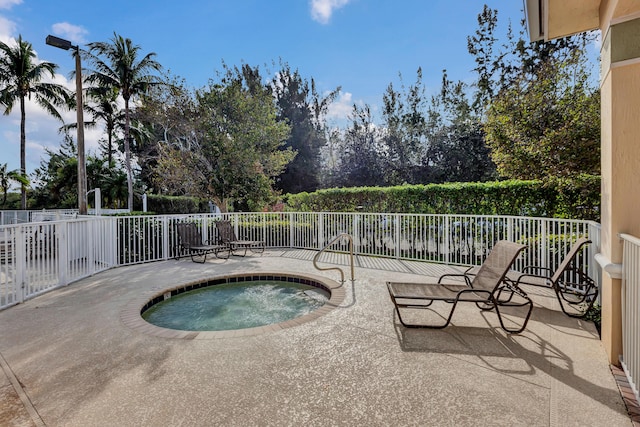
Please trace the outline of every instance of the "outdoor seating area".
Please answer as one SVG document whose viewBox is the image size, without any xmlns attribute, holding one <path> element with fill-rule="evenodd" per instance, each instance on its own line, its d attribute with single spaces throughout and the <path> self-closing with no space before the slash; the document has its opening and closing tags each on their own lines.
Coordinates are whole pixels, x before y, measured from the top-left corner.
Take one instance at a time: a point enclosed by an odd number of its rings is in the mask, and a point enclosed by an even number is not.
<svg viewBox="0 0 640 427">
<path fill-rule="evenodd" d="M 1 389 L 22 413 L 17 416 L 38 417 L 54 425 L 91 425 L 102 412 L 111 425 L 126 422 L 161 423 L 186 406 L 194 424 L 203 420 L 280 423 L 313 425 L 314 419 L 337 423 L 344 419 L 370 425 L 405 424 L 434 415 L 439 425 L 452 419 L 495 424 L 487 415 L 474 415 L 478 408 L 448 410 L 469 395 L 486 395 L 487 406 L 500 413 L 498 424 L 554 425 L 559 406 L 580 425 L 596 420 L 622 426 L 630 420 L 593 323 L 563 314 L 565 300 L 556 289 L 579 290 L 590 305 L 597 296 L 599 271 L 593 260 L 599 240 L 598 224 L 586 221 L 525 217 L 343 213 L 243 213 L 113 217 L 87 217 L 45 223 L 50 246 L 28 239 L 45 222 L 9 226 L 18 250 L 13 252 L 11 275 L 0 277 L 0 322 L 7 325 L 0 342 L 7 388 Z M 328 312 L 307 323 L 295 320 L 269 327 L 259 334 L 243 330 L 196 334 L 185 332 L 154 334 L 142 319 L 133 327 L 130 319 L 140 314 L 129 306 L 141 297 L 166 299 L 164 290 L 217 277 L 249 272 L 309 273 L 337 280 L 336 266 L 348 269 L 350 256 L 340 238 L 325 252 L 319 251 L 343 232 L 352 237 L 355 280 L 341 284 L 346 297 Z M 252 245 L 234 247 L 223 243 L 221 223 L 243 237 Z M 538 285 L 523 282 L 532 278 L 531 264 L 556 272 Z M 239 417 L 234 409 L 239 402 L 257 409 Z M 540 236 L 554 234 L 554 248 L 542 246 Z M 523 396 L 534 401 L 537 408 L 517 408 Z M 201 390 L 216 401 L 215 411 L 200 398 Z M 436 412 L 415 399 L 416 393 L 428 397 Z M 264 398 L 264 388 L 273 389 L 273 400 Z M 360 410 L 344 405 L 357 399 Z M 365 243 L 385 239 L 385 247 Z M 431 310 L 438 305 L 449 306 L 449 311 Z M 289 407 L 294 400 L 306 409 Z M 408 405 L 415 413 L 397 410 Z M 175 395 L 184 396 L 178 408 Z M 444 276 L 446 286 L 435 284 Z M 470 262 L 481 266 L 469 270 Z M 31 254 L 23 259 L 15 253 Z M 255 370 L 266 373 L 255 378 Z"/>
<path fill-rule="evenodd" d="M 188 252 L 191 257 L 192 261 L 204 263 L 206 260 L 207 254 L 213 254 L 219 258 L 229 258 L 230 251 L 227 245 L 209 244 L 210 241 L 203 241 L 202 236 L 195 223 L 189 222 L 176 224 L 176 230 L 178 235 L 180 248 L 185 251 Z M 220 253 L 226 254 L 226 256 L 220 256 Z M 201 259 L 201 261 L 197 261 L 197 257 Z"/>
<path fill-rule="evenodd" d="M 190 339 L 162 338 L 147 333 L 145 328 L 131 329 L 122 319 L 130 302 L 172 286 L 214 276 L 261 271 L 282 271 L 317 274 L 311 261 L 316 251 L 268 248 L 263 255 L 211 260 L 194 264 L 188 258 L 133 265 L 107 270 L 0 312 L 0 351 L 4 370 L 20 380 L 17 386 L 28 398 L 26 408 L 18 393 L 11 394 L 11 378 L 3 378 L 0 400 L 20 410 L 13 419 L 38 425 L 227 425 L 528 425 L 631 425 L 627 413 L 593 323 L 563 315 L 554 296 L 537 287 L 530 294 L 535 306 L 526 329 L 520 334 L 505 333 L 495 314 L 476 309 L 475 304 L 460 304 L 449 326 L 441 330 L 405 328 L 399 323 L 385 285 L 386 281 L 417 282 L 465 270 L 440 264 L 357 255 L 355 283 L 344 283 L 346 299 L 328 313 L 308 323 L 291 322 L 258 335 L 230 331 L 225 337 Z M 347 256 L 329 253 L 319 262 L 346 265 Z M 506 313 L 506 322 L 522 322 L 522 314 Z M 337 272 L 326 273 L 336 281 Z"/>
</svg>

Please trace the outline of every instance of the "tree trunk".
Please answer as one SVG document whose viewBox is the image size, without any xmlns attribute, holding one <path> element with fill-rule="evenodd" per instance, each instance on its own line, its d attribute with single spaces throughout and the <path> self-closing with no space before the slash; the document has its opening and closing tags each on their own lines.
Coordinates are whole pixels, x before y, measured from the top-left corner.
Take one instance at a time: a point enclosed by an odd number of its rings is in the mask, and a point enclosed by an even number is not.
<svg viewBox="0 0 640 427">
<path fill-rule="evenodd" d="M 127 175 L 128 201 L 128 207 L 129 211 L 133 211 L 133 180 L 131 164 L 130 142 L 129 138 L 130 130 L 129 99 L 125 99 L 125 138 L 124 142 L 125 154 L 125 167 Z"/>
<path fill-rule="evenodd" d="M 22 175 L 26 177 L 26 129 L 25 125 L 26 121 L 25 108 L 25 100 L 24 96 L 20 96 L 20 110 L 21 114 L 20 133 L 20 171 Z M 26 210 L 27 206 L 26 189 L 25 184 L 21 184 L 21 209 Z"/>
</svg>

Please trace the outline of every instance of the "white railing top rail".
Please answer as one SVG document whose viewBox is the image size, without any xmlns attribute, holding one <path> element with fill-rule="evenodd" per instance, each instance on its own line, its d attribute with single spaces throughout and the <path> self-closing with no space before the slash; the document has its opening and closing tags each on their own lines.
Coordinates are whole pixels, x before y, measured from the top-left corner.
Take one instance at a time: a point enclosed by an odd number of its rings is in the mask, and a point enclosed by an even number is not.
<svg viewBox="0 0 640 427">
<path fill-rule="evenodd" d="M 637 246 L 640 246 L 640 238 L 634 236 L 629 234 L 624 233 L 620 233 L 618 236 L 622 239 Z"/>
</svg>

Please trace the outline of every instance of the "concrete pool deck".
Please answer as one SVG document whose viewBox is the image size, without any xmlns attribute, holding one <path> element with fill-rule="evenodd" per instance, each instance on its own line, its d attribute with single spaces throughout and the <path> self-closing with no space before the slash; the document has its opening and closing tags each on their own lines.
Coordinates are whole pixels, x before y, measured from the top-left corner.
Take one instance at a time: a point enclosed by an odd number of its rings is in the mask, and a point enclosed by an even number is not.
<svg viewBox="0 0 640 427">
<path fill-rule="evenodd" d="M 384 284 L 388 280 L 420 281 L 426 275 L 436 276 L 451 269 L 442 265 L 359 257 L 354 291 L 347 280 L 344 300 L 338 307 L 306 323 L 267 330 L 259 334 L 236 333 L 200 339 L 163 338 L 129 326 L 121 319 L 133 300 L 148 292 L 157 292 L 183 282 L 242 272 L 271 271 L 306 273 L 338 280 L 337 272 L 317 272 L 310 261 L 314 252 L 268 250 L 265 254 L 197 264 L 186 259 L 144 264 L 106 271 L 0 312 L 0 425 L 34 426 L 305 425 L 383 425 L 630 426 L 631 422 L 593 324 L 564 316 L 545 290 L 528 289 L 536 304 L 530 323 L 524 333 L 512 336 L 500 329 L 495 312 L 481 312 L 472 304 L 459 305 L 452 325 L 442 330 L 401 328 Z"/>
</svg>

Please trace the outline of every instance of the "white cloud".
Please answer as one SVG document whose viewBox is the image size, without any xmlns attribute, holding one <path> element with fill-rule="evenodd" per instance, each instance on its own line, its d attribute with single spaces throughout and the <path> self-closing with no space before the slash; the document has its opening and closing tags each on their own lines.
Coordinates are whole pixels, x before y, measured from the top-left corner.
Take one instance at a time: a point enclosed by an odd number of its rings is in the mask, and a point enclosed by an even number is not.
<svg viewBox="0 0 640 427">
<path fill-rule="evenodd" d="M 354 101 L 352 99 L 352 94 L 348 92 L 343 92 L 341 91 L 337 99 L 329 105 L 327 113 L 327 118 L 339 121 L 346 120 L 353 110 Z"/>
<path fill-rule="evenodd" d="M 5 10 L 11 9 L 14 5 L 18 5 L 22 3 L 22 0 L 0 0 L 0 9 L 7 9 Z"/>
<path fill-rule="evenodd" d="M 12 36 L 16 32 L 17 26 L 14 22 L 0 15 L 0 41 L 7 43 L 11 43 L 13 39 Z"/>
<path fill-rule="evenodd" d="M 311 0 L 311 15 L 313 19 L 322 24 L 327 24 L 330 20 L 332 15 L 335 10 L 343 7 L 348 4 L 351 0 Z"/>
<path fill-rule="evenodd" d="M 76 44 L 85 43 L 86 41 L 85 36 L 88 35 L 88 31 L 84 28 L 80 26 L 74 25 L 67 22 L 60 22 L 52 25 L 52 32 L 56 35 L 61 37 L 67 39 Z"/>
</svg>

